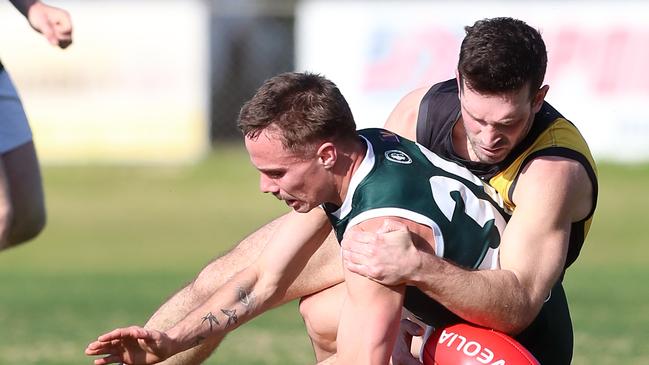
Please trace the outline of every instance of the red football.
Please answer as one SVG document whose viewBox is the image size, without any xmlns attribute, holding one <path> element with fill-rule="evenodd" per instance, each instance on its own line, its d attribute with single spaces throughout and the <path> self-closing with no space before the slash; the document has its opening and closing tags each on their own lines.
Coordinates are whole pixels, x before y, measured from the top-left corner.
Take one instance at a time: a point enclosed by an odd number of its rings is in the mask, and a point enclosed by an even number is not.
<svg viewBox="0 0 649 365">
<path fill-rule="evenodd" d="M 467 324 L 458 324 L 438 329 L 431 334 L 424 347 L 423 360 L 423 365 L 540 365 L 533 355 L 514 339 L 500 332 Z"/>
</svg>

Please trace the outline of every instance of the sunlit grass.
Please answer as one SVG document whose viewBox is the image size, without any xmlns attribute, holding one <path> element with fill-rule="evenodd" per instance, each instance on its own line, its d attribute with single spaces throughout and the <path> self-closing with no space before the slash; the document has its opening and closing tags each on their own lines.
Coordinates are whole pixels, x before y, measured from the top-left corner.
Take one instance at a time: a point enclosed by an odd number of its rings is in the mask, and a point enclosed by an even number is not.
<svg viewBox="0 0 649 365">
<path fill-rule="evenodd" d="M 83 355 L 85 345 L 103 331 L 122 325 L 143 323 L 164 299 L 189 280 L 210 259 L 224 252 L 237 241 L 270 219 L 287 210 L 273 198 L 259 193 L 256 174 L 240 147 L 221 147 L 199 165 L 186 167 L 121 167 L 113 166 L 49 167 L 44 169 L 49 217 L 47 229 L 36 241 L 0 254 L 0 364 L 89 364 L 91 360 Z M 649 183 L 649 166 L 626 166 L 602 165 L 599 207 L 591 233 L 579 259 L 568 272 L 565 280 L 575 326 L 576 348 L 574 364 L 649 364 L 649 348 L 646 341 L 649 324 L 649 253 L 647 235 L 649 196 L 645 191 Z M 294 302 L 240 328 L 228 337 L 218 352 L 208 363 L 241 364 L 306 364 L 314 359 Z"/>
</svg>

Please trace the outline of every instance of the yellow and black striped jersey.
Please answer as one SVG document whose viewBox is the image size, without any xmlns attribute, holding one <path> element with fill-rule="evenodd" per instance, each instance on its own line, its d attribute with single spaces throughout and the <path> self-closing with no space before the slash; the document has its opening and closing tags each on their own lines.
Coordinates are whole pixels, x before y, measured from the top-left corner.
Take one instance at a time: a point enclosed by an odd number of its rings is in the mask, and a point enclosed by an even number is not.
<svg viewBox="0 0 649 365">
<path fill-rule="evenodd" d="M 428 91 L 421 102 L 417 124 L 417 141 L 437 154 L 460 163 L 494 187 L 502 197 L 507 208 L 515 211 L 515 205 L 512 201 L 513 192 L 519 175 L 528 162 L 537 157 L 544 156 L 552 156 L 568 158 L 577 161 L 584 167 L 590 178 L 593 187 L 592 206 L 591 212 L 584 220 L 573 223 L 565 268 L 571 265 L 577 258 L 589 229 L 596 204 L 598 188 L 596 166 L 587 144 L 577 128 L 548 103 L 544 102 L 542 108 L 536 115 L 531 130 L 521 142 L 503 161 L 496 164 L 487 164 L 465 160 L 460 157 L 453 151 L 452 138 L 452 130 L 460 114 L 460 107 L 456 80 L 452 79 L 435 85 Z"/>
<path fill-rule="evenodd" d="M 440 156 L 462 164 L 475 174 L 495 188 L 501 196 L 505 205 L 511 212 L 517 208 L 511 199 L 519 176 L 526 164 L 533 159 L 542 156 L 553 156 L 571 159 L 580 163 L 589 175 L 593 189 L 591 210 L 586 218 L 572 224 L 568 250 L 564 270 L 577 259 L 589 229 L 597 201 L 598 187 L 596 167 L 587 144 L 575 126 L 566 119 L 548 103 L 544 102 L 540 111 L 536 114 L 532 127 L 526 136 L 501 163 L 487 164 L 464 160 L 453 151 L 452 130 L 460 115 L 460 105 L 456 80 L 452 79 L 432 86 L 425 95 L 420 104 L 417 123 L 417 141 Z M 571 318 L 561 278 L 555 285 L 540 312 L 529 327 L 514 337 L 522 344 L 543 364 L 571 364 L 573 348 L 573 338 Z M 422 304 L 426 298 L 421 298 Z"/>
</svg>

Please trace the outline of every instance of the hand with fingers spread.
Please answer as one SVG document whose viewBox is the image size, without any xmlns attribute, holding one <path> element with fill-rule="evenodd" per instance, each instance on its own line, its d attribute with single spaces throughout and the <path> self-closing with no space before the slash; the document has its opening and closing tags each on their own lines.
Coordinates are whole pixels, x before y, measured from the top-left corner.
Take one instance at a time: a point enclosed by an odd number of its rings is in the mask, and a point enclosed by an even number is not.
<svg viewBox="0 0 649 365">
<path fill-rule="evenodd" d="M 418 271 L 422 267 L 421 253 L 414 244 L 407 226 L 397 220 L 386 219 L 381 227 L 375 232 L 362 231 L 354 227 L 348 230 L 341 244 L 343 261 L 348 270 L 371 279 L 385 285 L 391 285 L 410 284 L 415 278 Z"/>
<path fill-rule="evenodd" d="M 94 360 L 94 365 L 101 365 L 115 363 L 122 363 L 131 365 L 136 364 L 154 364 L 162 361 L 179 351 L 173 350 L 177 347 L 175 343 L 166 333 L 135 326 L 124 328 L 119 328 L 98 337 L 97 341 L 90 343 L 85 350 L 85 354 L 93 356 L 98 355 L 108 355 Z"/>
<path fill-rule="evenodd" d="M 421 365 L 422 363 L 418 358 L 412 355 L 411 351 L 411 347 L 413 336 L 422 336 L 424 333 L 424 329 L 416 323 L 404 318 L 400 322 L 400 332 L 394 347 L 391 360 L 391 365 Z"/>
</svg>

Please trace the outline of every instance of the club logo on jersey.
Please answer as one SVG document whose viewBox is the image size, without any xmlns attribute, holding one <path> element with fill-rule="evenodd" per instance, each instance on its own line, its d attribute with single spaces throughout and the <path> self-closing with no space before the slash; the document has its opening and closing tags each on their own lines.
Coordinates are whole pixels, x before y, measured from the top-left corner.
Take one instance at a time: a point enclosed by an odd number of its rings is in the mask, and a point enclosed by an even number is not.
<svg viewBox="0 0 649 365">
<path fill-rule="evenodd" d="M 390 161 L 402 164 L 408 164 L 412 163 L 412 159 L 405 153 L 399 150 L 389 150 L 385 152 L 385 157 Z"/>
<path fill-rule="evenodd" d="M 382 130 L 381 132 L 380 130 L 380 139 L 385 142 L 399 143 L 399 137 L 395 134 L 386 130 Z"/>
</svg>

